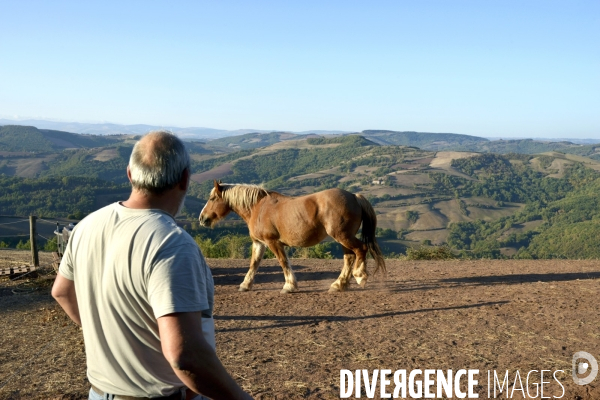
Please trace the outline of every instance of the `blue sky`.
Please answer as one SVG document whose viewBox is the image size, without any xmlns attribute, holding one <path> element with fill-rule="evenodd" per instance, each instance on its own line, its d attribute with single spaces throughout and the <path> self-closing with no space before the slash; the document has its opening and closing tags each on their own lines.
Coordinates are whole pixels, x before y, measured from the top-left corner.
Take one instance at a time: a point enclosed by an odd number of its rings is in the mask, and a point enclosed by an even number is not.
<svg viewBox="0 0 600 400">
<path fill-rule="evenodd" d="M 0 117 L 32 117 L 84 122 L 105 121 L 117 123 L 208 127 L 222 129 L 270 129 L 299 131 L 313 129 L 357 131 L 368 129 L 380 129 L 462 133 L 482 136 L 527 137 L 600 138 L 600 1 L 296 1 L 129 1 L 75 2 L 1 1 L 0 56 Z"/>
</svg>

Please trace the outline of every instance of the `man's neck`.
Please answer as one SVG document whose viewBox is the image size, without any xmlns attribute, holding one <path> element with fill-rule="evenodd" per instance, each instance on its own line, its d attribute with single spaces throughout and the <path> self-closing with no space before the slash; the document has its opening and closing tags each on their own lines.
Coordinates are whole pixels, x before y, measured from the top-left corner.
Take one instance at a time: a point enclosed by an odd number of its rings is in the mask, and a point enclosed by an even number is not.
<svg viewBox="0 0 600 400">
<path fill-rule="evenodd" d="M 151 194 L 147 194 L 135 189 L 133 189 L 129 199 L 121 203 L 124 207 L 135 209 L 159 209 L 168 213 L 174 217 L 178 210 L 181 198 L 178 192 L 177 194 L 174 188 L 159 195 Z"/>
</svg>

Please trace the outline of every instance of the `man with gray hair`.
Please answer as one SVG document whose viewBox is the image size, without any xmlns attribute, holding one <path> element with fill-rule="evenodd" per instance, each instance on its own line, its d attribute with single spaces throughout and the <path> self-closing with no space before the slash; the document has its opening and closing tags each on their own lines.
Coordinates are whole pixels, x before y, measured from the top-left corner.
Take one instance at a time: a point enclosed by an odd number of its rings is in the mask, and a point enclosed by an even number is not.
<svg viewBox="0 0 600 400">
<path fill-rule="evenodd" d="M 82 326 L 87 360 L 87 374 L 91 386 L 89 400 L 112 399 L 118 400 L 151 399 L 201 399 L 203 395 L 216 399 L 251 399 L 227 372 L 215 353 L 214 326 L 212 316 L 214 287 L 211 273 L 194 240 L 176 224 L 174 218 L 182 208 L 189 184 L 190 172 L 189 156 L 182 141 L 169 132 L 157 131 L 145 135 L 134 147 L 127 170 L 132 189 L 129 200 L 109 205 L 89 215 L 76 226 L 66 249 L 52 291 L 53 296 L 73 321 Z"/>
</svg>

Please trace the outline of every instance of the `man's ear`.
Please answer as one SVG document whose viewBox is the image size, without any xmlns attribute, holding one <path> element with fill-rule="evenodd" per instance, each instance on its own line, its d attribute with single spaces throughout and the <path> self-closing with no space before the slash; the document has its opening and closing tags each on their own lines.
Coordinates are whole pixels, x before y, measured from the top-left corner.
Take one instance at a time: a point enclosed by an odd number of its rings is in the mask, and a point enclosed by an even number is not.
<svg viewBox="0 0 600 400">
<path fill-rule="evenodd" d="M 217 180 L 214 180 L 214 187 L 215 193 L 218 197 L 222 197 L 222 190 L 220 186 L 220 182 L 217 182 Z"/>
<path fill-rule="evenodd" d="M 182 173 L 182 177 L 180 181 L 179 186 L 181 190 L 187 191 L 189 187 L 190 177 L 190 173 L 188 168 L 185 168 L 183 172 Z"/>
<path fill-rule="evenodd" d="M 131 173 L 129 165 L 127 167 L 127 176 L 131 184 L 132 181 L 131 174 Z"/>
</svg>

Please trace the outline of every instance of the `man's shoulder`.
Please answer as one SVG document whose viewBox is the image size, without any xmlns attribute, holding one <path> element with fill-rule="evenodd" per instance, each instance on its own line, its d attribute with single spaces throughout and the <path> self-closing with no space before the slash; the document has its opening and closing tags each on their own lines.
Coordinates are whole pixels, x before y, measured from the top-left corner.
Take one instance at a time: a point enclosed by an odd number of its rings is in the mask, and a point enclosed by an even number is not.
<svg viewBox="0 0 600 400">
<path fill-rule="evenodd" d="M 89 214 L 76 224 L 75 228 L 80 228 L 85 225 L 91 224 L 95 224 L 100 221 L 104 221 L 108 218 L 110 214 L 114 213 L 116 211 L 114 206 L 118 203 L 113 203 L 96 210 Z"/>
<path fill-rule="evenodd" d="M 168 237 L 168 241 L 170 242 L 170 245 L 178 246 L 179 245 L 186 245 L 195 244 L 194 239 L 184 229 L 179 226 L 174 222 L 169 224 L 169 230 L 166 232 Z"/>
<path fill-rule="evenodd" d="M 163 243 L 168 242 L 169 245 L 188 244 L 195 243 L 193 238 L 182 228 L 175 221 L 170 215 L 163 211 L 155 209 L 133 209 L 125 207 L 117 202 L 106 206 L 93 212 L 83 219 L 77 226 L 81 230 L 90 227 L 97 228 L 102 226 L 105 231 L 109 226 L 111 231 L 117 231 L 127 236 L 129 233 L 134 234 L 138 234 L 142 237 L 150 237 L 153 242 Z"/>
<path fill-rule="evenodd" d="M 195 244 L 194 239 L 181 227 L 177 223 L 171 216 L 164 212 L 157 210 L 147 210 L 147 213 L 137 220 L 140 225 L 140 230 L 149 235 L 152 235 L 155 240 L 164 244 L 171 246 Z"/>
</svg>

